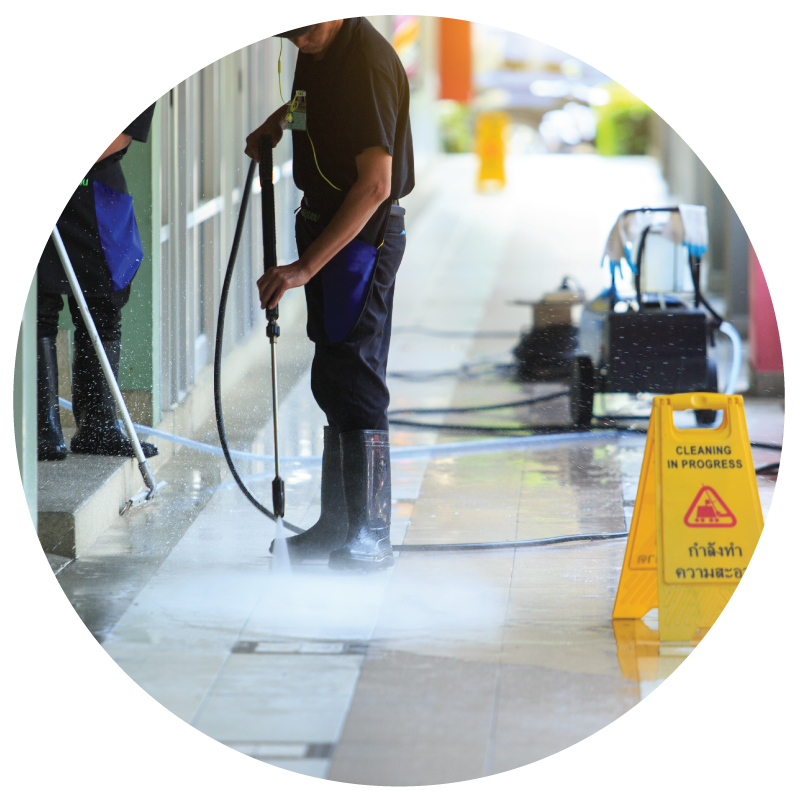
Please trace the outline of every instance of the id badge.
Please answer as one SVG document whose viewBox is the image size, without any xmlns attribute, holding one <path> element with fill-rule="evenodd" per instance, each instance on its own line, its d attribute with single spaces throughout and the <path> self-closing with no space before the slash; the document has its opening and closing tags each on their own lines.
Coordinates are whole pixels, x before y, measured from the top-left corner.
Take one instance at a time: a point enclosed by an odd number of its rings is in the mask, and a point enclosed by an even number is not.
<svg viewBox="0 0 800 800">
<path fill-rule="evenodd" d="M 289 130 L 307 131 L 307 110 L 306 91 L 298 90 L 291 105 L 294 109 L 287 111 L 285 118 Z"/>
</svg>

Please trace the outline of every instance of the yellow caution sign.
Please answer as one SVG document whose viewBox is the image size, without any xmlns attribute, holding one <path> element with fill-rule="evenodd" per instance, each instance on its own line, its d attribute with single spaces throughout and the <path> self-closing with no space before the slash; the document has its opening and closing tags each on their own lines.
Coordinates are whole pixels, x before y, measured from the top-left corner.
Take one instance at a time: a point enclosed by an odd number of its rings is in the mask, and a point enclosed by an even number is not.
<svg viewBox="0 0 800 800">
<path fill-rule="evenodd" d="M 748 565 L 764 526 L 741 396 L 693 393 L 654 398 L 635 510 L 613 614 L 614 619 L 638 619 L 654 607 L 659 607 L 659 636 L 661 641 L 690 641 L 705 633 L 726 605 Z M 672 412 L 697 409 L 723 410 L 722 426 L 710 429 L 676 429 Z"/>
<path fill-rule="evenodd" d="M 617 647 L 617 655 L 621 671 L 624 677 L 636 681 L 655 681 L 658 677 L 658 669 L 660 652 L 658 632 L 650 629 L 641 619 L 614 619 L 612 623 Z"/>
<path fill-rule="evenodd" d="M 506 183 L 505 165 L 506 143 L 507 132 L 510 122 L 510 116 L 503 112 L 483 112 L 476 117 L 476 149 L 479 159 L 479 170 L 477 182 L 479 192 L 489 188 L 504 188 Z"/>
<path fill-rule="evenodd" d="M 658 590 L 656 570 L 656 513 L 654 425 L 651 417 L 634 508 L 618 590 L 612 615 L 612 619 L 640 619 L 658 605 Z"/>
</svg>

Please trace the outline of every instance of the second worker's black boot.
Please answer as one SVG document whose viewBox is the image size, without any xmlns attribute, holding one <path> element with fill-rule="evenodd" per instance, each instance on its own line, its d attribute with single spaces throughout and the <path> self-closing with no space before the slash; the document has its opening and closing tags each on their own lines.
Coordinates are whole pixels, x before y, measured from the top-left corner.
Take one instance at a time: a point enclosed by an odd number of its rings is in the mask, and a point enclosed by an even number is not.
<svg viewBox="0 0 800 800">
<path fill-rule="evenodd" d="M 58 376 L 56 342 L 56 337 L 38 337 L 37 342 L 37 445 L 39 461 L 64 460 L 67 456 L 67 448 L 62 435 L 58 402 Z"/>
<path fill-rule="evenodd" d="M 378 430 L 363 430 L 344 433 L 339 436 L 342 454 L 342 473 L 348 521 L 348 535 L 342 547 L 332 552 L 329 559 L 329 568 L 336 569 L 370 570 L 390 567 L 394 563 L 390 538 L 391 508 L 391 475 L 388 431 Z"/>
<path fill-rule="evenodd" d="M 338 429 L 327 426 L 324 429 L 324 447 L 322 459 L 321 492 L 321 508 L 319 521 L 306 531 L 298 535 L 290 537 L 286 540 L 291 563 L 300 563 L 306 559 L 326 559 L 332 551 L 342 546 L 345 540 L 348 528 L 342 481 L 342 468 L 339 435 Z M 274 546 L 274 542 L 269 546 L 272 554 Z"/>
<path fill-rule="evenodd" d="M 73 411 L 78 431 L 69 444 L 73 453 L 116 456 L 135 457 L 133 446 L 116 414 L 116 405 L 97 356 L 89 338 L 76 333 L 74 339 L 73 380 L 72 390 L 73 398 Z M 110 339 L 102 342 L 116 379 L 119 373 L 121 343 L 119 339 Z M 158 454 L 157 448 L 149 443 L 141 442 L 145 457 L 149 458 Z"/>
</svg>

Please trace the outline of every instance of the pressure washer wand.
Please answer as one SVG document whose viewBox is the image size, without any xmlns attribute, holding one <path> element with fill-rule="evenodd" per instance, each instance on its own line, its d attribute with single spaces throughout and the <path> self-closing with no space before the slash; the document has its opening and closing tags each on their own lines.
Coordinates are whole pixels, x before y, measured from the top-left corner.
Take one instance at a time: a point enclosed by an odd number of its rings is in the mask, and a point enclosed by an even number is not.
<svg viewBox="0 0 800 800">
<path fill-rule="evenodd" d="M 277 266 L 277 255 L 272 143 L 269 136 L 265 135 L 260 138 L 259 157 L 259 175 L 261 187 L 263 248 L 264 254 L 264 271 Z M 285 493 L 284 482 L 280 475 L 279 460 L 279 433 L 276 346 L 280 331 L 278 323 L 279 313 L 278 305 L 273 309 L 266 309 L 267 326 L 266 333 L 270 341 L 273 414 L 275 477 L 272 483 L 273 508 L 275 516 L 282 518 L 285 512 Z"/>
</svg>

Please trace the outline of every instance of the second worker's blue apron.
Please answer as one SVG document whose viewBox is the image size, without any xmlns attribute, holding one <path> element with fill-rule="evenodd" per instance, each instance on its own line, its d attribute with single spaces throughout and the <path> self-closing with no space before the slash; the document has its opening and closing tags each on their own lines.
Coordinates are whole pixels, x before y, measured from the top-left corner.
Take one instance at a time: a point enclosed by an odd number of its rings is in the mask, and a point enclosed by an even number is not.
<svg viewBox="0 0 800 800">
<path fill-rule="evenodd" d="M 133 209 L 133 200 L 129 194 L 119 161 L 112 158 L 94 166 L 77 188 L 58 220 L 58 228 L 82 289 L 87 296 L 109 294 L 125 288 L 131 282 L 143 259 L 143 249 Z M 38 282 L 41 290 L 55 294 L 72 294 L 69 285 L 52 241 L 48 238 L 38 269 Z"/>
</svg>

